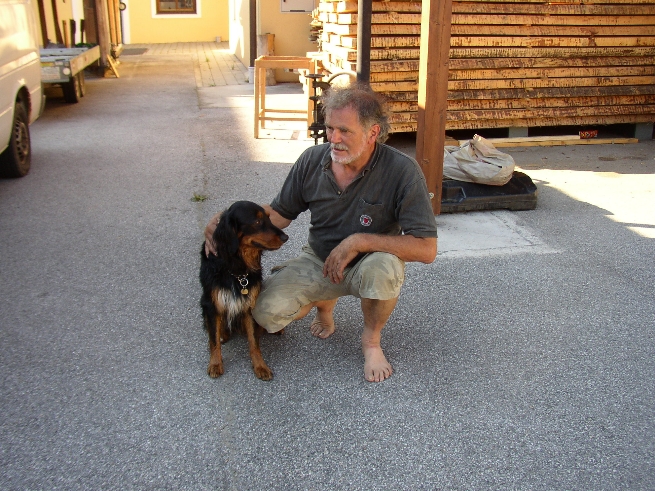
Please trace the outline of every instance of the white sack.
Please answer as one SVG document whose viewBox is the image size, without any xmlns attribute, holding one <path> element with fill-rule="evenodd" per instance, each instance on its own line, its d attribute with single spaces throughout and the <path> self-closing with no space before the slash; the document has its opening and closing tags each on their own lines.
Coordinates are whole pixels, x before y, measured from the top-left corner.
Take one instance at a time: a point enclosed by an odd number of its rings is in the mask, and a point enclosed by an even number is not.
<svg viewBox="0 0 655 491">
<path fill-rule="evenodd" d="M 475 134 L 473 138 L 458 146 L 446 146 L 444 150 L 444 160 L 443 175 L 448 178 L 461 181 L 500 186 L 506 184 L 511 178 L 514 171 L 515 163 L 511 156 L 499 151 L 487 140 Z"/>
</svg>

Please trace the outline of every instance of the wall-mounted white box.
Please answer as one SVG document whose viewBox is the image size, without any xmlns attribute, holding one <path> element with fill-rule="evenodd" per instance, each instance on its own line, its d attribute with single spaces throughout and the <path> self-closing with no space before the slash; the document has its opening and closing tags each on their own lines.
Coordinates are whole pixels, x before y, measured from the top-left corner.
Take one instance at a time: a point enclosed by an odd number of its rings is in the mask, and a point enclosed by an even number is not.
<svg viewBox="0 0 655 491">
<path fill-rule="evenodd" d="M 281 12 L 286 13 L 311 12 L 314 8 L 314 0 L 281 0 Z"/>
</svg>

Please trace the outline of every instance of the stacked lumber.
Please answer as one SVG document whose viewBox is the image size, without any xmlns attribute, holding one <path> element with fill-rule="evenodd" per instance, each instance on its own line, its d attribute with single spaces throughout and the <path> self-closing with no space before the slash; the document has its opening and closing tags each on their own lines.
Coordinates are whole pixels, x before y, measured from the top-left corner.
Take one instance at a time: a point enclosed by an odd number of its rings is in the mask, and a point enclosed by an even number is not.
<svg viewBox="0 0 655 491">
<path fill-rule="evenodd" d="M 470 0 L 453 2 L 449 72 L 447 129 L 469 129 L 577 125 L 584 126 L 623 123 L 645 123 L 655 121 L 655 0 L 565 0 L 554 2 L 539 0 Z M 421 1 L 374 1 L 372 5 L 371 48 L 371 87 L 387 97 L 392 113 L 392 131 L 416 131 L 420 45 Z M 318 17 L 322 24 L 320 43 L 324 66 L 329 73 L 356 70 L 357 1 L 320 0 Z"/>
</svg>

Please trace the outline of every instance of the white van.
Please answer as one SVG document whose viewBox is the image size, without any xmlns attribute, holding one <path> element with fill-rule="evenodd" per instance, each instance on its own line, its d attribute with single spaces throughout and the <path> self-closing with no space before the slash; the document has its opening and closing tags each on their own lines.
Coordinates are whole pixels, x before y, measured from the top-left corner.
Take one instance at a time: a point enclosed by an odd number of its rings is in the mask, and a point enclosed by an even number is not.
<svg viewBox="0 0 655 491">
<path fill-rule="evenodd" d="M 0 0 L 0 177 L 22 177 L 29 172 L 31 160 L 31 151 L 29 125 L 38 119 L 42 112 L 45 100 L 41 84 L 41 71 L 39 51 L 39 32 L 36 20 L 34 0 Z"/>
</svg>

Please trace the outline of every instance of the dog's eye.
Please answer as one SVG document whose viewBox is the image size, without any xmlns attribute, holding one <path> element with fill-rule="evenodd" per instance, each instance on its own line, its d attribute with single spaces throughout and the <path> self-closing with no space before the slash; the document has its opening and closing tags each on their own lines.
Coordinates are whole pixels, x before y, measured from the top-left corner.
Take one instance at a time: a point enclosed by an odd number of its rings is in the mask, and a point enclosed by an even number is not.
<svg viewBox="0 0 655 491">
<path fill-rule="evenodd" d="M 262 224 L 262 220 L 261 219 L 257 219 L 254 223 L 255 226 L 260 226 Z"/>
</svg>

